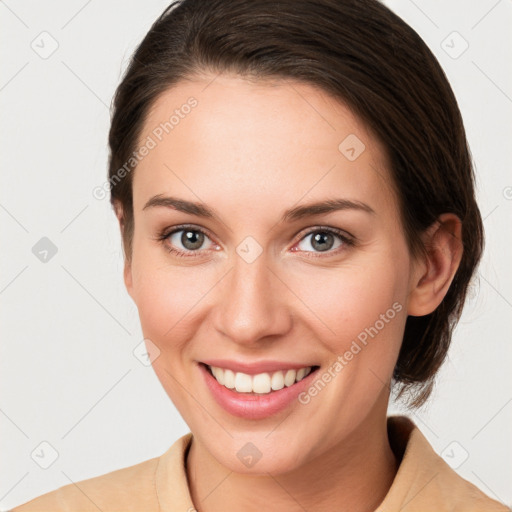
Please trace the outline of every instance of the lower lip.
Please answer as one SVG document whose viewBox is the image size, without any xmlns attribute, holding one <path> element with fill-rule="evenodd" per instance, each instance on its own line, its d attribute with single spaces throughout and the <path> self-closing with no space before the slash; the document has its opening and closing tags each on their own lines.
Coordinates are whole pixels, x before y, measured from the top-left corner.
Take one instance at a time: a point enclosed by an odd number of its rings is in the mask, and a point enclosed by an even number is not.
<svg viewBox="0 0 512 512">
<path fill-rule="evenodd" d="M 306 389 L 310 384 L 311 377 L 316 374 L 316 370 L 312 372 L 300 381 L 290 386 L 277 391 L 273 391 L 267 394 L 243 393 L 239 393 L 224 386 L 218 383 L 216 379 L 211 375 L 204 364 L 198 364 L 199 368 L 203 375 L 207 386 L 219 405 L 229 413 L 236 416 L 248 419 L 263 419 L 278 413 L 284 410 L 297 400 L 298 395 Z"/>
</svg>

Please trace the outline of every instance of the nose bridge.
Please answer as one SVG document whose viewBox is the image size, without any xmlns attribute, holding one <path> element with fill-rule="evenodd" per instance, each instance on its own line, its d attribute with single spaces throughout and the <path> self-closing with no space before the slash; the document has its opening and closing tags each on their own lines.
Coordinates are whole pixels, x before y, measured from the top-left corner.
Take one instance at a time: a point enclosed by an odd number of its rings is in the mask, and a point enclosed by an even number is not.
<svg viewBox="0 0 512 512">
<path fill-rule="evenodd" d="M 290 315 L 285 303 L 283 290 L 278 289 L 280 283 L 269 267 L 267 259 L 264 253 L 252 260 L 238 253 L 233 256 L 233 268 L 223 283 L 222 293 L 219 301 L 216 305 L 217 311 L 217 329 L 238 343 L 252 344 L 265 337 L 284 334 L 290 327 Z"/>
</svg>

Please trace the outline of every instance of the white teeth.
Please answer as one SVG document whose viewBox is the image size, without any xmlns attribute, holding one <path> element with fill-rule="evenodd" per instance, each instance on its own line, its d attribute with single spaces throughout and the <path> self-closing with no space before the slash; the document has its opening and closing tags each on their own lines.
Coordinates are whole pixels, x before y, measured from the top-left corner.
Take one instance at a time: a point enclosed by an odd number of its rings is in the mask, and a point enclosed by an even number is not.
<svg viewBox="0 0 512 512">
<path fill-rule="evenodd" d="M 283 372 L 279 371 L 273 374 L 271 380 L 271 389 L 274 390 L 279 390 L 283 388 L 284 388 L 284 379 Z"/>
<path fill-rule="evenodd" d="M 243 393 L 250 393 L 267 394 L 272 391 L 276 391 L 290 386 L 306 377 L 311 371 L 312 367 L 304 367 L 297 370 L 284 370 L 271 373 L 263 373 L 254 375 L 250 375 L 240 372 L 235 373 L 231 370 L 218 367 L 208 366 L 218 383 L 230 389 L 234 389 L 238 392 Z"/>
<path fill-rule="evenodd" d="M 211 368 L 212 372 L 219 383 L 224 384 L 224 372 L 218 370 L 220 370 L 220 369 L 216 367 L 213 367 Z"/>
<path fill-rule="evenodd" d="M 284 380 L 284 385 L 288 387 L 294 384 L 296 379 L 297 373 L 295 370 L 288 370 L 285 375 Z"/>
<path fill-rule="evenodd" d="M 271 388 L 271 378 L 268 373 L 259 374 L 255 375 L 252 379 L 252 387 L 251 391 L 258 393 L 268 393 Z"/>
<path fill-rule="evenodd" d="M 252 392 L 252 380 L 250 376 L 246 374 L 242 373 L 236 373 L 235 378 L 235 388 L 237 392 Z"/>
<path fill-rule="evenodd" d="M 228 388 L 231 389 L 235 388 L 235 374 L 230 370 L 224 370 L 223 372 L 221 368 L 217 368 L 218 373 L 223 373 L 224 384 L 223 385 Z M 217 379 L 219 382 L 220 383 L 219 379 Z"/>
</svg>

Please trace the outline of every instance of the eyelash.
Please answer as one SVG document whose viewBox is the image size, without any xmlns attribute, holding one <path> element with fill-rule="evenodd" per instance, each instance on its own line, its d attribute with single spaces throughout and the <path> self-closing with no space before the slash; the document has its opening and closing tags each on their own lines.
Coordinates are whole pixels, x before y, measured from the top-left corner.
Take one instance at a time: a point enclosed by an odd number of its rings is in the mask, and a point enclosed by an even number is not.
<svg viewBox="0 0 512 512">
<path fill-rule="evenodd" d="M 201 256 L 201 250 L 193 251 L 182 251 L 175 248 L 166 243 L 167 239 L 172 235 L 178 232 L 187 230 L 200 233 L 211 239 L 211 238 L 206 231 L 193 225 L 179 225 L 181 226 L 176 226 L 170 231 L 164 230 L 155 238 L 161 243 L 168 252 L 181 257 L 188 257 L 192 258 Z M 298 243 L 308 236 L 315 233 L 330 233 L 337 237 L 342 241 L 343 245 L 332 251 L 331 250 L 324 252 L 329 256 L 336 254 L 348 247 L 352 247 L 356 245 L 355 239 L 351 235 L 349 238 L 345 232 L 333 227 L 328 227 L 318 226 L 306 232 L 298 241 Z M 308 256 L 313 258 L 320 257 L 324 257 L 321 252 L 314 253 L 314 255 Z M 311 251 L 303 251 L 309 253 Z"/>
</svg>

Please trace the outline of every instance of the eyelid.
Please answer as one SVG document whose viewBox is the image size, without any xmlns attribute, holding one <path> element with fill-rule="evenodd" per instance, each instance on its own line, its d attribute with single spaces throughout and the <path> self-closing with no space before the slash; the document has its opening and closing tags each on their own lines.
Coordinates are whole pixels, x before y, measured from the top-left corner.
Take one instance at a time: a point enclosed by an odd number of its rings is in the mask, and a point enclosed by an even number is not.
<svg viewBox="0 0 512 512">
<path fill-rule="evenodd" d="M 166 239 L 171 235 L 177 232 L 186 230 L 195 231 L 199 232 L 203 234 L 213 241 L 212 237 L 208 230 L 199 226 L 191 224 L 179 224 L 181 225 L 176 225 L 171 228 L 165 229 L 159 234 L 157 238 L 162 239 Z"/>
<path fill-rule="evenodd" d="M 331 226 L 323 225 L 316 225 L 318 226 L 309 227 L 302 230 L 296 235 L 297 242 L 302 240 L 304 237 L 317 232 L 328 232 L 339 236 L 344 239 L 350 240 L 355 242 L 355 238 L 352 234 L 345 230 Z"/>
</svg>

